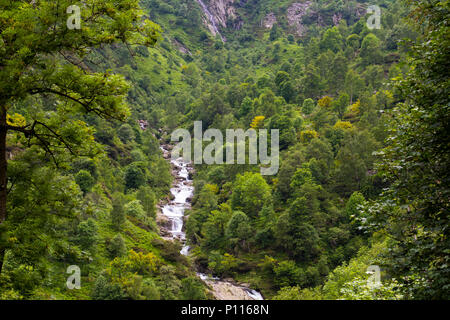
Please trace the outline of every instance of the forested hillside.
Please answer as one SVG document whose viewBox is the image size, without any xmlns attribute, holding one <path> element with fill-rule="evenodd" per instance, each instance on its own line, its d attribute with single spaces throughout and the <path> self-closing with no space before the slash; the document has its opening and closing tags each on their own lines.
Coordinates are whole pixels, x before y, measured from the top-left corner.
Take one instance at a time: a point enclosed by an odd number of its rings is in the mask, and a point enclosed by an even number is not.
<svg viewBox="0 0 450 320">
<path fill-rule="evenodd" d="M 214 299 L 211 289 L 196 273 L 200 272 L 250 286 L 268 299 L 289 300 L 314 299 L 448 299 L 450 293 L 448 222 L 449 198 L 448 83 L 449 1 L 342 0 L 161 0 L 87 1 L 81 12 L 81 30 L 66 30 L 68 0 L 0 2 L 0 150 L 4 158 L 0 163 L 0 299 L 86 299 L 183 300 Z M 162 233 L 161 206 L 171 200 L 170 190 L 174 182 L 174 171 L 159 146 L 171 143 L 171 133 L 179 127 L 193 132 L 195 121 L 202 121 L 203 129 L 279 130 L 280 165 L 276 175 L 261 175 L 258 164 L 195 164 L 192 176 L 195 192 L 184 220 L 189 255 L 180 254 L 183 243 L 169 239 Z M 67 266 L 79 266 L 81 273 L 81 289 L 67 289 Z M 371 28 L 368 7 L 376 5 L 381 11 L 380 27 Z M 370 286 L 368 266 L 380 266 L 381 284 Z"/>
</svg>

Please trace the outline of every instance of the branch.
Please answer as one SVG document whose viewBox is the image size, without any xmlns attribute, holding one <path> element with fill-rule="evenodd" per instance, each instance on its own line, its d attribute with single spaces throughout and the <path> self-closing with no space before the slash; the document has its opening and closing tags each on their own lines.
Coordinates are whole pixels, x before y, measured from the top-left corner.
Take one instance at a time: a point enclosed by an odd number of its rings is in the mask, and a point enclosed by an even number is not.
<svg viewBox="0 0 450 320">
<path fill-rule="evenodd" d="M 66 98 L 74 102 L 79 104 L 83 107 L 84 107 L 87 112 L 92 112 L 99 116 L 100 117 L 108 118 L 116 120 L 122 122 L 124 121 L 115 116 L 106 112 L 91 107 L 90 105 L 93 101 L 95 99 L 95 95 L 93 96 L 89 102 L 85 102 L 78 98 L 74 97 L 69 94 L 52 89 L 48 88 L 42 88 L 40 89 L 32 89 L 30 90 L 30 94 L 34 94 L 49 93 Z"/>
</svg>

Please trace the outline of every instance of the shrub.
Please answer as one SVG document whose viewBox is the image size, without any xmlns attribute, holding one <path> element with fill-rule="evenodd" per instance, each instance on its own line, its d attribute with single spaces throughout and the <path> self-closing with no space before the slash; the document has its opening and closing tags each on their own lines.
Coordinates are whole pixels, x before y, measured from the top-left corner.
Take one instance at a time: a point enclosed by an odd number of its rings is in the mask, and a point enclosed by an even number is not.
<svg viewBox="0 0 450 320">
<path fill-rule="evenodd" d="M 182 287 L 181 290 L 181 298 L 184 300 L 206 300 L 206 296 L 204 288 L 202 282 L 197 278 L 191 277 L 190 277 L 183 279 L 181 282 Z"/>
<path fill-rule="evenodd" d="M 145 218 L 145 212 L 143 207 L 140 201 L 138 200 L 134 200 L 129 202 L 124 206 L 124 208 L 125 214 L 132 217 L 139 218 Z"/>
<path fill-rule="evenodd" d="M 94 287 L 91 293 L 91 298 L 95 300 L 120 300 L 125 297 L 123 289 L 119 284 L 112 284 L 104 275 L 100 275 L 97 279 L 95 283 Z"/>
<path fill-rule="evenodd" d="M 305 143 L 309 142 L 313 139 L 318 137 L 318 133 L 314 130 L 305 130 L 300 133 L 300 138 L 301 142 Z"/>
<path fill-rule="evenodd" d="M 305 99 L 302 106 L 302 112 L 306 115 L 308 115 L 312 113 L 315 107 L 315 104 L 313 100 L 309 98 L 307 99 Z"/>
</svg>

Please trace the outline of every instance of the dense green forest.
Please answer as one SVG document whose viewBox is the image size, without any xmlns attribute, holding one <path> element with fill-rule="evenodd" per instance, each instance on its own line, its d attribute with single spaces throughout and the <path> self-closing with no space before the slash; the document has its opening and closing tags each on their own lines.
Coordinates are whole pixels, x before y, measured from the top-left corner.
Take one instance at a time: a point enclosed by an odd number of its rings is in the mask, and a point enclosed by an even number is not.
<svg viewBox="0 0 450 320">
<path fill-rule="evenodd" d="M 189 300 L 215 299 L 210 287 L 195 273 L 200 272 L 247 284 L 270 300 L 317 300 L 450 299 L 449 184 L 449 26 L 450 1 L 426 0 L 344 0 L 157 0 L 83 1 L 83 5 L 68 0 L 38 1 L 0 1 L 0 299 L 80 299 Z M 261 176 L 259 165 L 195 164 L 192 176 L 195 189 L 191 209 L 186 212 L 185 227 L 189 255 L 179 254 L 183 244 L 163 237 L 158 220 L 162 204 L 167 203 L 174 180 L 173 171 L 159 146 L 171 143 L 171 133 L 179 127 L 193 132 L 194 121 L 202 121 L 203 129 L 279 129 L 280 167 L 275 176 Z M 68 6 L 81 5 L 81 29 L 70 30 L 66 24 Z M 81 273 L 81 288 L 70 291 L 66 284 L 68 267 L 79 266 Z M 376 5 L 381 11 L 379 28 L 370 28 L 368 7 Z M 370 285 L 368 266 L 380 266 L 381 284 Z"/>
</svg>

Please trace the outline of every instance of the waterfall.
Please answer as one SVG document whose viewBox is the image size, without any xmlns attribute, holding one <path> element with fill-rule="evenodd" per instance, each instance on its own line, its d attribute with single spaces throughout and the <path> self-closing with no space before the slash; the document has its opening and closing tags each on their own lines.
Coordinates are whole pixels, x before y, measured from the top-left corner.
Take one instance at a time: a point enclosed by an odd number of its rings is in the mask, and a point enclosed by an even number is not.
<svg viewBox="0 0 450 320">
<path fill-rule="evenodd" d="M 170 191 L 174 198 L 174 199 L 167 204 L 162 209 L 162 213 L 168 218 L 171 223 L 171 229 L 169 230 L 173 237 L 178 239 L 184 242 L 186 238 L 185 232 L 183 230 L 183 221 L 185 210 L 189 208 L 190 204 L 188 200 L 193 195 L 194 189 L 192 185 L 192 180 L 189 179 L 189 172 L 188 168 L 189 164 L 185 162 L 181 158 L 176 160 L 171 160 L 176 172 L 176 184 Z M 183 248 L 182 251 L 187 253 L 188 249 Z M 161 149 L 168 152 L 169 151 L 163 148 Z"/>
<path fill-rule="evenodd" d="M 183 230 L 184 218 L 184 214 L 186 209 L 190 208 L 190 200 L 192 197 L 194 192 L 193 181 L 189 177 L 190 170 L 192 170 L 191 164 L 184 162 L 182 158 L 171 160 L 171 164 L 173 165 L 175 174 L 174 175 L 176 182 L 170 191 L 174 199 L 162 207 L 162 212 L 168 219 L 170 223 L 170 229 L 168 230 L 174 239 L 180 240 L 183 244 L 180 254 L 187 256 L 189 255 L 190 246 L 186 245 L 186 235 Z M 234 283 L 224 281 L 219 278 L 200 273 L 197 273 L 197 276 L 204 281 L 209 284 L 213 283 L 216 287 L 224 287 L 228 293 L 229 287 L 239 293 L 238 298 L 235 295 L 232 300 L 240 299 L 253 300 L 263 300 L 262 295 L 256 291 L 239 285 Z M 164 154 L 168 156 L 170 152 L 168 147 L 164 145 L 160 147 L 160 148 Z"/>
<path fill-rule="evenodd" d="M 209 10 L 202 0 L 197 0 L 197 1 L 200 5 L 201 6 L 203 11 L 209 20 L 213 29 L 215 33 L 219 35 L 223 43 L 225 40 L 218 29 L 215 18 L 211 12 Z"/>
</svg>

